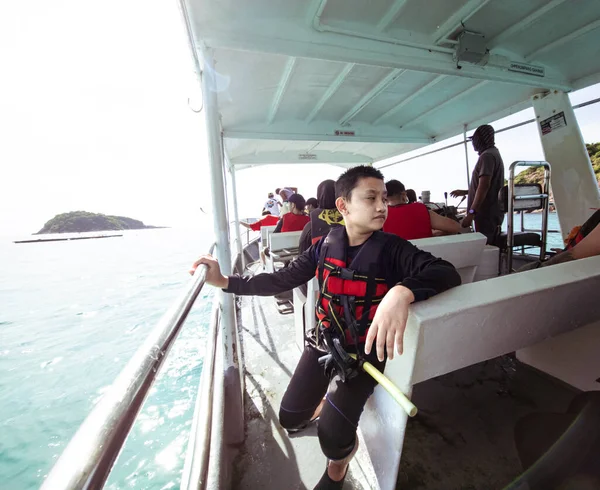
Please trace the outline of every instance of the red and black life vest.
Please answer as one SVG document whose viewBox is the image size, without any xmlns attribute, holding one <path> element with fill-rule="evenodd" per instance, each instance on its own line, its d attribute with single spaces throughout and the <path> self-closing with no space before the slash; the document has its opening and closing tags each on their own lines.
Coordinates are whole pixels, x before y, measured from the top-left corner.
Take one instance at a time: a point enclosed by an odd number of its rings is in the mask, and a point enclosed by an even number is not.
<svg viewBox="0 0 600 490">
<path fill-rule="evenodd" d="M 596 210 L 595 212 L 582 226 L 573 228 L 565 240 L 566 246 L 564 250 L 570 250 L 588 235 L 594 228 L 600 224 L 600 210 Z"/>
<path fill-rule="evenodd" d="M 406 240 L 425 238 L 432 237 L 432 233 L 430 217 L 428 208 L 423 203 L 412 203 L 395 206 L 388 206 L 388 216 L 383 227 L 383 231 L 397 235 Z"/>
<path fill-rule="evenodd" d="M 319 333 L 324 329 L 331 329 L 348 344 L 354 344 L 364 342 L 370 325 L 374 317 L 379 304 L 389 289 L 382 261 L 385 246 L 390 236 L 381 232 L 375 232 L 363 245 L 349 264 L 347 258 L 348 240 L 345 227 L 336 227 L 330 231 L 321 248 L 319 263 L 316 273 L 320 291 L 316 309 Z"/>
<path fill-rule="evenodd" d="M 319 241 L 322 237 L 327 235 L 331 229 L 335 227 L 344 226 L 343 215 L 336 209 L 327 209 L 317 208 L 310 213 L 311 231 L 311 242 L 314 244 Z"/>
</svg>

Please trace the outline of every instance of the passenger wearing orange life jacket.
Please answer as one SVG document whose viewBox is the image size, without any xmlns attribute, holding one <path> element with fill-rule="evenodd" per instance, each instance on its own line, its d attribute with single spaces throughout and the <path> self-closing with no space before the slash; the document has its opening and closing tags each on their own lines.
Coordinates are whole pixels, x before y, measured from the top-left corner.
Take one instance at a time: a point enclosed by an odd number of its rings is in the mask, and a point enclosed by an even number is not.
<svg viewBox="0 0 600 490">
<path fill-rule="evenodd" d="M 524 271 L 559 264 L 576 260 L 600 255 L 600 210 L 598 210 L 581 226 L 575 227 L 565 240 L 566 245 L 565 249 L 544 262 L 535 262 L 527 265 L 520 268 L 519 271 Z"/>
<path fill-rule="evenodd" d="M 460 232 L 460 224 L 452 219 L 444 217 L 428 209 L 423 203 L 415 202 L 409 204 L 404 185 L 399 180 L 391 180 L 386 183 L 386 187 L 388 195 L 388 216 L 384 224 L 383 231 L 397 235 L 407 240 L 426 238 L 434 236 L 432 230 L 436 230 L 445 234 L 456 234 Z"/>
<path fill-rule="evenodd" d="M 344 218 L 345 226 L 335 228 L 301 255 L 286 268 L 270 274 L 261 274 L 251 277 L 223 276 L 216 261 L 209 256 L 202 257 L 193 265 L 207 264 L 206 282 L 239 295 L 274 295 L 305 283 L 317 274 L 321 287 L 317 310 L 318 328 L 309 334 L 307 344 L 282 400 L 279 415 L 281 425 L 289 431 L 300 430 L 319 416 L 318 435 L 322 450 L 328 460 L 328 466 L 315 489 L 341 489 L 350 462 L 357 449 L 356 429 L 365 404 L 377 384 L 366 372 L 337 363 L 338 358 L 349 359 L 347 351 L 354 352 L 383 371 L 387 357 L 393 359 L 395 348 L 401 355 L 404 331 L 410 303 L 428 298 L 460 283 L 460 277 L 452 265 L 418 249 L 402 238 L 381 232 L 387 213 L 386 192 L 382 174 L 376 169 L 366 165 L 347 170 L 336 182 L 336 206 Z M 333 370 L 325 373 L 319 361 L 326 354 L 336 362 Z"/>
</svg>

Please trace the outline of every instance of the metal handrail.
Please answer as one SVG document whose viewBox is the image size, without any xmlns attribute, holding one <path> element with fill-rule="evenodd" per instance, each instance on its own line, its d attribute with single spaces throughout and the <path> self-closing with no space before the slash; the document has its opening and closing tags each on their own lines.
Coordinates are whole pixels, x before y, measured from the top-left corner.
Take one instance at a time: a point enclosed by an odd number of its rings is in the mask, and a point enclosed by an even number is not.
<svg viewBox="0 0 600 490">
<path fill-rule="evenodd" d="M 219 319 L 219 308 L 215 307 L 213 312 L 206 343 L 207 347 L 203 361 L 203 367 L 199 387 L 197 394 L 186 458 L 184 466 L 180 488 L 182 490 L 200 490 L 206 488 L 208 473 L 213 415 L 213 403 L 215 367 Z M 218 404 L 224 401 L 216 399 Z"/>
<path fill-rule="evenodd" d="M 196 299 L 204 286 L 206 278 L 206 266 L 200 266 L 191 280 L 189 286 L 179 299 L 163 316 L 156 326 L 85 420 L 67 446 L 42 485 L 41 490 L 61 490 L 98 489 L 102 488 L 144 402 L 169 350 L 177 337 Z M 210 248 L 209 253 L 213 253 L 214 243 Z"/>
<path fill-rule="evenodd" d="M 549 197 L 548 194 L 543 193 L 539 194 L 525 195 L 521 195 L 513 196 L 514 201 L 515 200 L 522 200 L 541 199 L 545 199 Z"/>
<path fill-rule="evenodd" d="M 258 232 L 254 232 L 247 228 L 243 230 L 239 229 L 245 233 L 240 235 L 246 238 L 241 240 L 241 246 L 242 250 L 254 239 L 258 236 Z M 235 220 L 230 220 L 228 225 L 237 225 L 238 228 L 242 226 Z M 240 219 L 240 221 L 246 221 L 250 218 L 246 218 L 244 219 Z M 251 237 L 251 233 L 256 233 L 256 234 Z M 237 241 L 237 238 L 234 238 L 234 241 Z M 242 258 L 244 255 L 242 252 L 241 254 Z"/>
</svg>

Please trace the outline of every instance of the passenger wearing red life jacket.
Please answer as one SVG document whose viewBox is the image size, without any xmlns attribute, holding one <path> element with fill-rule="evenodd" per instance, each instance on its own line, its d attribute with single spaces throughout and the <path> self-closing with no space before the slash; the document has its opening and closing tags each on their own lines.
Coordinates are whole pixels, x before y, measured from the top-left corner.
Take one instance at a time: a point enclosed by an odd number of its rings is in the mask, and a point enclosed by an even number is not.
<svg viewBox="0 0 600 490">
<path fill-rule="evenodd" d="M 283 215 L 277 225 L 273 233 L 285 232 L 302 231 L 304 227 L 309 220 L 309 218 L 304 212 L 305 204 L 305 200 L 302 195 L 296 193 L 291 195 L 289 198 L 290 212 Z"/>
<path fill-rule="evenodd" d="M 223 276 L 216 261 L 210 256 L 201 257 L 194 265 L 207 264 L 206 282 L 239 295 L 273 295 L 301 286 L 317 274 L 321 287 L 317 310 L 318 328 L 309 334 L 306 346 L 281 403 L 279 417 L 281 425 L 289 431 L 298 431 L 319 416 L 318 435 L 321 448 L 329 463 L 315 489 L 341 489 L 350 462 L 357 449 L 356 429 L 365 404 L 377 384 L 366 372 L 352 367 L 358 364 L 349 357 L 348 351 L 354 352 L 383 372 L 386 358 L 393 358 L 395 349 L 401 354 L 404 331 L 410 303 L 428 298 L 460 283 L 460 277 L 452 265 L 418 249 L 402 238 L 381 232 L 387 213 L 386 192 L 382 174 L 374 167 L 360 166 L 347 170 L 336 182 L 336 206 L 344 218 L 345 226 L 334 228 L 287 267 L 271 274 L 259 274 L 251 277 Z M 325 356 L 333 361 L 333 369 L 326 372 L 319 362 Z"/>
<path fill-rule="evenodd" d="M 253 223 L 248 223 L 241 220 L 239 224 L 253 231 L 259 231 L 264 226 L 272 226 L 277 225 L 279 221 L 279 217 L 273 214 L 267 210 L 263 210 L 262 217 L 261 219 Z"/>
<path fill-rule="evenodd" d="M 425 205 L 418 202 L 407 204 L 390 205 L 388 209 L 388 217 L 383 227 L 383 231 L 397 235 L 407 240 L 426 238 L 433 236 L 430 216 L 429 211 Z"/>
<path fill-rule="evenodd" d="M 409 204 L 404 185 L 399 180 L 391 180 L 386 183 L 386 187 L 388 195 L 388 216 L 384 224 L 383 231 L 397 235 L 407 240 L 426 238 L 434 236 L 432 230 L 436 230 L 444 234 L 456 234 L 460 232 L 460 224 L 452 219 L 444 217 L 428 209 L 424 204 L 417 202 Z"/>
</svg>

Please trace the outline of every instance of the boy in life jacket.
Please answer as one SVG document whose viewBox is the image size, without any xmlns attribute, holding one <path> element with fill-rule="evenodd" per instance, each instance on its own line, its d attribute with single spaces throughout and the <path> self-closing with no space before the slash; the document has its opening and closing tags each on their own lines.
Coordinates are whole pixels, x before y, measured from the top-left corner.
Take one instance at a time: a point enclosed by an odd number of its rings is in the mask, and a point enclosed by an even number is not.
<svg viewBox="0 0 600 490">
<path fill-rule="evenodd" d="M 377 383 L 348 358 L 347 352 L 355 353 L 383 372 L 387 358 L 393 359 L 395 350 L 402 355 L 404 333 L 410 303 L 425 299 L 460 284 L 460 277 L 452 265 L 417 248 L 402 238 L 380 231 L 387 216 L 386 189 L 381 171 L 368 166 L 359 166 L 350 169 L 340 176 L 335 185 L 337 208 L 344 217 L 345 225 L 336 227 L 296 259 L 289 267 L 271 274 L 260 274 L 253 277 L 223 276 L 215 259 L 209 256 L 202 256 L 194 265 L 205 264 L 208 268 L 206 278 L 208 283 L 238 295 L 274 295 L 302 285 L 316 275 L 321 289 L 316 309 L 318 324 L 316 330 L 307 335 L 307 344 L 288 386 L 280 407 L 279 418 L 281 425 L 290 432 L 300 430 L 318 418 L 318 435 L 321 448 L 328 461 L 324 474 L 314 489 L 341 489 L 351 460 L 357 449 L 356 429 L 365 404 Z M 333 362 L 331 370 L 324 369 L 319 360 L 328 355 Z"/>
</svg>

